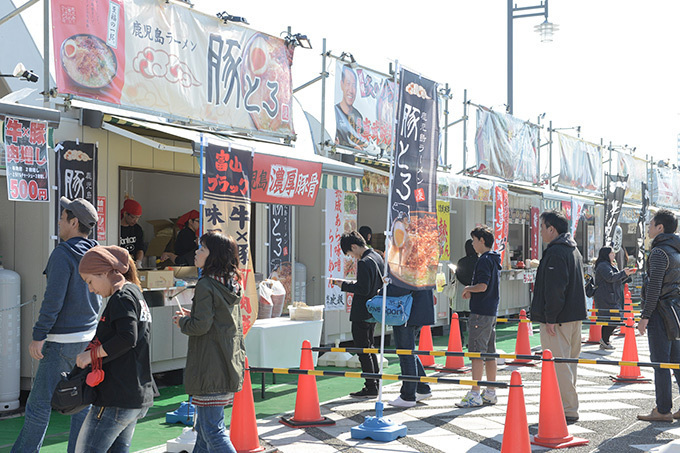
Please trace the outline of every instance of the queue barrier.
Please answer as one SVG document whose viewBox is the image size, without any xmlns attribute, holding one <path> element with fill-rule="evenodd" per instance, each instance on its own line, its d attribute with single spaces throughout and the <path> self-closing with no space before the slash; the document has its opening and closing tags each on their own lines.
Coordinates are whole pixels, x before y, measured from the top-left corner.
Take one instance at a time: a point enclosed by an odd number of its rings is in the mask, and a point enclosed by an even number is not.
<svg viewBox="0 0 680 453">
<path fill-rule="evenodd" d="M 615 326 L 622 327 L 626 325 L 622 322 L 618 322 L 596 321 L 582 321 L 582 325 L 590 325 L 611 326 Z M 529 319 L 511 318 L 497 318 L 496 321 L 498 323 L 529 323 L 533 322 Z M 458 320 L 469 320 L 469 317 L 462 317 Z"/>
</svg>

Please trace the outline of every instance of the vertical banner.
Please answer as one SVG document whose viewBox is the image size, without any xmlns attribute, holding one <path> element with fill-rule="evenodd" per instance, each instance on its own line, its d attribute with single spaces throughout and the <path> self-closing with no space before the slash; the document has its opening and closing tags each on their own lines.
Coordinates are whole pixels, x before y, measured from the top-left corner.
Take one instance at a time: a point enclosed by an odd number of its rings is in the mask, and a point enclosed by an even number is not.
<svg viewBox="0 0 680 453">
<path fill-rule="evenodd" d="M 530 259 L 538 259 L 539 255 L 539 229 L 540 231 L 539 220 L 540 216 L 538 207 L 531 207 L 530 211 L 531 221 L 531 230 Z"/>
<path fill-rule="evenodd" d="M 645 260 L 644 240 L 645 236 L 645 225 L 648 213 L 648 207 L 650 199 L 650 194 L 646 183 L 641 182 L 642 205 L 636 228 L 636 265 L 639 270 L 644 270 Z"/>
<path fill-rule="evenodd" d="M 286 304 L 292 303 L 292 267 L 290 251 L 291 243 L 291 206 L 279 204 L 269 205 L 268 216 L 268 251 L 267 274 L 270 278 L 274 277 L 282 283 L 286 291 Z"/>
<path fill-rule="evenodd" d="M 450 205 L 449 201 L 437 200 L 437 216 L 439 240 L 441 254 L 439 260 L 442 261 L 446 261 L 450 260 Z"/>
<path fill-rule="evenodd" d="M 97 156 L 98 150 L 96 144 L 71 141 L 64 141 L 56 145 L 54 149 L 57 151 L 56 164 L 57 192 L 57 200 L 63 196 L 69 199 L 82 198 L 88 201 L 94 206 L 98 207 L 96 190 L 97 180 Z M 57 220 L 59 218 L 61 209 L 57 202 L 56 207 Z M 97 233 L 92 231 L 93 239 Z"/>
<path fill-rule="evenodd" d="M 391 242 L 386 250 L 392 284 L 409 289 L 430 289 L 434 287 L 439 255 L 440 256 L 436 209 L 437 179 L 436 169 L 439 146 L 439 109 L 436 83 L 402 68 L 400 76 L 394 159 L 392 168 L 393 174 L 389 212 Z"/>
<path fill-rule="evenodd" d="M 497 185 L 494 190 L 495 209 L 494 226 L 494 245 L 493 250 L 497 251 L 501 256 L 501 262 L 503 264 L 507 247 L 507 241 L 509 230 L 509 208 L 508 193 L 507 189 L 501 186 Z"/>
<path fill-rule="evenodd" d="M 627 176 L 612 175 L 608 175 L 607 180 L 607 187 L 605 205 L 604 240 L 604 245 L 607 246 L 611 244 L 614 233 L 614 229 L 618 221 L 622 206 L 627 185 Z"/>
<path fill-rule="evenodd" d="M 584 202 L 580 201 L 573 200 L 571 204 L 571 234 L 572 238 L 574 237 L 578 226 L 579 221 L 581 217 L 583 210 Z"/>
<path fill-rule="evenodd" d="M 9 201 L 49 202 L 49 172 L 47 148 L 47 122 L 24 120 L 6 116 L 3 131 L 6 155 L 6 176 Z"/>
<path fill-rule="evenodd" d="M 325 289 L 325 310 L 344 310 L 348 311 L 351 307 L 351 295 L 343 292 L 337 287 L 330 284 L 330 279 L 345 279 L 352 280 L 356 279 L 356 260 L 343 254 L 341 249 L 340 242 L 341 235 L 357 229 L 357 198 L 355 193 L 326 189 L 326 214 L 325 225 L 327 233 L 325 240 L 326 284 Z"/>
<path fill-rule="evenodd" d="M 106 196 L 98 196 L 97 199 L 97 205 L 96 203 L 98 217 L 97 232 L 97 236 L 96 240 L 101 242 L 106 241 Z"/>
<path fill-rule="evenodd" d="M 204 230 L 221 232 L 234 238 L 238 248 L 239 260 L 245 292 L 240 304 L 244 334 L 246 334 L 256 319 L 258 309 L 256 287 L 249 244 L 250 240 L 250 187 L 249 178 L 252 173 L 253 158 L 251 152 L 209 143 L 205 149 L 204 209 Z"/>
</svg>

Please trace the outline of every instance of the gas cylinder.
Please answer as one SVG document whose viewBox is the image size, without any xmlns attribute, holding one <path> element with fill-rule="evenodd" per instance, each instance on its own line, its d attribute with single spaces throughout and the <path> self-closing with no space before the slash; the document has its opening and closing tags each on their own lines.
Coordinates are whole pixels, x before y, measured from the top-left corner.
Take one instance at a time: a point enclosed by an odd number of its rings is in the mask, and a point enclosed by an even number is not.
<svg viewBox="0 0 680 453">
<path fill-rule="evenodd" d="M 18 273 L 4 268 L 0 265 L 0 413 L 14 410 L 19 407 L 20 381 L 20 278 Z"/>
</svg>

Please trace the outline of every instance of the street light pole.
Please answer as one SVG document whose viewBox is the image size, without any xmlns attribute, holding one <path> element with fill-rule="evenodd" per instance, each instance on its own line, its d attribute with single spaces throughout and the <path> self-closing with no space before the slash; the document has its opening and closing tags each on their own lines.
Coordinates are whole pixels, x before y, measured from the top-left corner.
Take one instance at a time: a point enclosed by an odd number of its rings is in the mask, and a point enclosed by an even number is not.
<svg viewBox="0 0 680 453">
<path fill-rule="evenodd" d="M 552 42 L 552 33 L 558 29 L 557 25 L 548 22 L 548 0 L 542 1 L 541 4 L 536 6 L 522 7 L 513 6 L 513 0 L 507 0 L 507 31 L 508 33 L 507 40 L 507 101 L 506 110 L 508 114 L 512 114 L 514 105 L 513 94 L 513 19 L 541 16 L 545 17 L 544 22 L 534 27 L 535 31 L 541 34 L 541 42 Z M 522 13 L 515 16 L 515 12 L 527 11 L 530 10 L 541 10 L 539 12 Z"/>
</svg>

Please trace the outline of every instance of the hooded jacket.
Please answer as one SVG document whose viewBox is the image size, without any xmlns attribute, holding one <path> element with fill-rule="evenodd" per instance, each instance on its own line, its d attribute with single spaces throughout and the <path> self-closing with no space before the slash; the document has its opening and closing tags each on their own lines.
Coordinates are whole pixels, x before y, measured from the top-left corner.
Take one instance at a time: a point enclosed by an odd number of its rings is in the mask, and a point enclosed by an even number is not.
<svg viewBox="0 0 680 453">
<path fill-rule="evenodd" d="M 189 336 L 184 382 L 186 393 L 192 395 L 221 394 L 240 391 L 243 383 L 245 364 L 245 345 L 241 317 L 240 301 L 242 297 L 241 290 L 234 291 L 211 277 L 202 277 L 197 283 L 190 316 L 180 318 L 179 325 L 182 332 Z"/>
<path fill-rule="evenodd" d="M 531 309 L 531 319 L 536 322 L 553 324 L 578 321 L 586 319 L 586 301 L 584 285 L 582 257 L 569 233 L 563 233 L 553 240 L 547 247 L 540 262 L 537 272 Z"/>
<path fill-rule="evenodd" d="M 470 312 L 475 314 L 489 316 L 496 316 L 500 298 L 499 287 L 501 264 L 501 258 L 499 253 L 495 251 L 489 251 L 482 254 L 479 258 L 475 266 L 471 285 L 486 284 L 487 288 L 484 292 L 472 293 L 470 300 Z"/>
<path fill-rule="evenodd" d="M 93 335 L 98 321 L 97 317 L 101 304 L 101 298 L 88 290 L 88 286 L 80 276 L 78 269 L 80 261 L 85 253 L 91 248 L 97 245 L 97 241 L 77 236 L 58 244 L 50 255 L 47 265 L 43 273 L 47 276 L 47 283 L 43 301 L 41 305 L 39 317 L 34 326 L 32 336 L 34 341 L 41 341 L 46 339 L 48 334 L 61 335 L 92 331 Z"/>
<path fill-rule="evenodd" d="M 595 274 L 595 283 L 597 288 L 594 294 L 594 304 L 597 309 L 621 309 L 622 305 L 622 293 L 621 288 L 623 283 L 628 277 L 625 271 L 620 271 L 609 263 L 604 261 L 596 265 Z"/>
<path fill-rule="evenodd" d="M 656 236 L 652 243 L 652 247 L 647 264 L 647 275 L 648 280 L 644 286 L 643 291 L 644 307 L 641 318 L 649 318 L 656 308 L 658 300 L 667 298 L 680 296 L 680 238 L 675 234 L 667 233 L 663 233 Z"/>
</svg>

